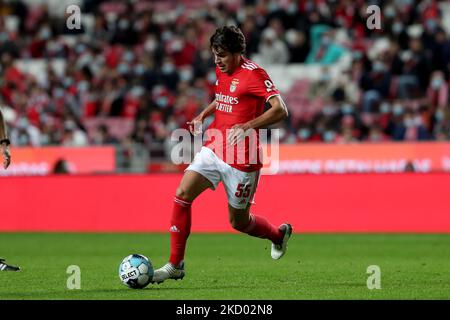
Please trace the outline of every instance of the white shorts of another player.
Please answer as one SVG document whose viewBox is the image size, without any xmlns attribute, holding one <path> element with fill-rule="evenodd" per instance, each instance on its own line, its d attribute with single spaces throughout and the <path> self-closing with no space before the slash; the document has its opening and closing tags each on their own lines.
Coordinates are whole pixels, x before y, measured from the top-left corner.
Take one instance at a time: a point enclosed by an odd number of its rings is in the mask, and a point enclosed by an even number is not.
<svg viewBox="0 0 450 320">
<path fill-rule="evenodd" d="M 250 202 L 254 203 L 253 201 L 260 175 L 260 171 L 244 172 L 232 167 L 221 159 L 209 148 L 203 146 L 200 151 L 195 155 L 193 162 L 184 170 L 191 170 L 199 173 L 209 180 L 212 183 L 214 191 L 217 188 L 218 184 L 222 181 L 224 185 L 229 203 L 233 208 L 240 209 L 245 209 Z"/>
</svg>

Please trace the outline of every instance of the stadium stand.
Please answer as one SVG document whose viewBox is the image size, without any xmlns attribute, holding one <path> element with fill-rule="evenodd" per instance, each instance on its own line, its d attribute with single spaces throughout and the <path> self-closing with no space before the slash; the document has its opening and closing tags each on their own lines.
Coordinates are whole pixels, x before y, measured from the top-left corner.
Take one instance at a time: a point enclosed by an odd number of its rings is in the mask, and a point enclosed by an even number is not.
<svg viewBox="0 0 450 320">
<path fill-rule="evenodd" d="M 450 106 L 448 97 L 450 80 L 450 5 L 447 1 L 424 0 L 356 1 L 335 0 L 294 1 L 238 0 L 225 2 L 200 0 L 190 1 L 92 1 L 20 0 L 0 3 L 0 103 L 3 107 L 15 146 L 36 146 L 59 145 L 80 146 L 104 144 L 113 144 L 122 149 L 131 143 L 144 147 L 152 158 L 167 158 L 167 147 L 172 129 L 181 127 L 211 101 L 215 75 L 208 40 L 217 25 L 236 24 L 244 31 L 248 43 L 247 56 L 263 65 L 279 88 L 291 112 L 291 116 L 282 126 L 282 143 L 326 142 L 331 143 L 443 140 L 450 140 Z M 382 12 L 382 30 L 369 30 L 366 26 L 366 9 L 369 4 L 380 5 Z M 80 5 L 82 16 L 82 30 L 69 30 L 65 22 L 68 3 Z"/>
</svg>

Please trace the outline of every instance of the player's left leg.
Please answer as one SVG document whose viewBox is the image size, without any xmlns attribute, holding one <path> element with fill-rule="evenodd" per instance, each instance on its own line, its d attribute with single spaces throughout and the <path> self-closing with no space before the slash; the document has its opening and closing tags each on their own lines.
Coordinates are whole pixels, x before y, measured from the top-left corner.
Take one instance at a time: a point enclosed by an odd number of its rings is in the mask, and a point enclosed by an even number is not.
<svg viewBox="0 0 450 320">
<path fill-rule="evenodd" d="M 284 223 L 277 227 L 270 223 L 265 217 L 256 215 L 250 212 L 250 208 L 251 204 L 249 203 L 246 209 L 238 209 L 233 207 L 229 204 L 228 206 L 229 210 L 229 216 L 230 222 L 233 228 L 239 231 L 254 237 L 258 237 L 264 239 L 268 239 L 272 242 L 271 257 L 276 260 L 281 258 L 287 251 L 287 243 L 292 233 L 292 226 L 288 223 Z"/>
<path fill-rule="evenodd" d="M 222 178 L 227 194 L 228 200 L 229 218 L 230 222 L 234 229 L 252 236 L 270 240 L 272 243 L 271 255 L 273 259 L 279 259 L 284 255 L 287 249 L 287 243 L 292 233 L 292 226 L 288 223 L 284 223 L 277 227 L 272 224 L 264 217 L 250 213 L 251 202 L 256 191 L 259 178 L 259 172 L 243 172 L 231 167 L 223 167 Z"/>
<path fill-rule="evenodd" d="M 6 259 L 0 258 L 0 271 L 19 271 L 20 269 L 20 267 L 9 265 L 5 262 L 5 260 Z"/>
</svg>

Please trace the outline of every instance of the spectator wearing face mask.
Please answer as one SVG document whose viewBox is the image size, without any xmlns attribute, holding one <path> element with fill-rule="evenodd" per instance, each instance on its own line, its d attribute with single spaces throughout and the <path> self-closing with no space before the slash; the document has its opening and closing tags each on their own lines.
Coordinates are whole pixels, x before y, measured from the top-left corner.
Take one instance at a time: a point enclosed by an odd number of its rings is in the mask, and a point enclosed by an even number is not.
<svg viewBox="0 0 450 320">
<path fill-rule="evenodd" d="M 363 74 L 360 80 L 360 87 L 363 91 L 363 111 L 368 112 L 372 112 L 376 111 L 378 106 L 382 100 L 387 98 L 388 96 L 391 83 L 391 75 L 385 64 L 377 59 L 372 66 L 372 70 L 368 73 Z"/>
<path fill-rule="evenodd" d="M 289 60 L 289 51 L 286 45 L 283 40 L 278 37 L 276 31 L 269 27 L 264 30 L 262 34 L 261 41 L 259 47 L 258 62 L 263 65 L 278 64 L 286 64 Z"/>
<path fill-rule="evenodd" d="M 290 61 L 288 62 L 295 63 L 303 63 L 306 59 L 310 49 L 308 40 L 303 32 L 291 29 L 286 32 L 286 38 L 288 46 L 290 53 Z"/>
<path fill-rule="evenodd" d="M 434 71 L 431 77 L 430 83 L 427 90 L 427 96 L 432 107 L 445 107 L 448 102 L 449 86 L 444 77 L 444 73 L 441 71 Z"/>
<path fill-rule="evenodd" d="M 414 141 L 422 141 L 430 139 L 430 134 L 426 128 L 425 128 L 423 120 L 421 116 L 417 114 L 409 110 L 403 114 L 403 121 L 398 123 L 397 124 L 394 130 L 393 136 L 395 140 Z"/>
<path fill-rule="evenodd" d="M 84 131 L 77 127 L 77 124 L 72 120 L 66 120 L 65 124 L 64 125 L 64 133 L 62 139 L 62 144 L 63 146 L 74 147 L 78 147 L 87 146 L 88 144 L 88 139 L 87 135 Z"/>
<path fill-rule="evenodd" d="M 175 65 L 173 61 L 174 60 L 169 57 L 165 57 L 162 64 L 160 71 L 160 75 L 161 81 L 171 92 L 175 92 L 180 78 Z"/>
<path fill-rule="evenodd" d="M 327 26 L 323 25 L 318 25 L 311 28 L 311 41 L 312 47 L 310 52 L 306 60 L 306 64 L 314 64 L 316 63 L 324 65 L 328 65 L 337 62 L 346 51 L 346 49 L 339 45 L 334 41 L 334 34 L 332 30 Z"/>
<path fill-rule="evenodd" d="M 11 129 L 11 140 L 14 145 L 19 146 L 30 146 L 30 145 L 35 147 L 40 146 L 40 139 L 41 133 L 39 128 L 29 122 L 27 118 L 23 116 L 18 118 L 15 126 Z"/>
</svg>

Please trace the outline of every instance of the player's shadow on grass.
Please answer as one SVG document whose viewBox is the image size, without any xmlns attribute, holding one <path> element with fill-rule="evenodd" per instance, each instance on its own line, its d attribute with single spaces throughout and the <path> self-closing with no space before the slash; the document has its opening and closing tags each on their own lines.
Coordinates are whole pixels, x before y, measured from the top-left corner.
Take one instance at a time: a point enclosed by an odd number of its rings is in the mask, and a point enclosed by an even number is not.
<svg viewBox="0 0 450 320">
<path fill-rule="evenodd" d="M 151 285 L 141 289 L 134 289 L 123 287 L 125 288 L 107 289 L 89 289 L 71 290 L 65 293 L 65 295 L 73 293 L 77 294 L 88 293 L 119 293 L 123 292 L 126 293 L 130 292 L 135 293 L 144 293 L 163 291 L 176 291 L 209 290 L 207 291 L 214 290 L 221 290 L 238 289 L 240 290 L 244 288 L 246 287 L 236 285 L 232 286 L 204 287 L 200 286 L 196 287 L 191 286 L 169 287 Z"/>
<path fill-rule="evenodd" d="M 354 287 L 367 288 L 367 284 L 366 283 L 354 282 L 341 282 L 337 283 L 333 283 L 333 285 L 340 286 L 346 287 L 344 286 L 350 287 Z"/>
<path fill-rule="evenodd" d="M 84 300 L 101 300 L 135 298 L 136 296 L 161 292 L 179 292 L 206 291 L 221 291 L 233 289 L 241 290 L 247 288 L 237 285 L 209 287 L 195 286 L 168 287 L 151 285 L 142 289 L 121 288 L 101 289 L 84 289 L 57 291 L 52 290 L 31 292 L 11 292 L 1 296 L 1 300 L 75 300 L 79 299 Z M 246 287 L 252 289 L 255 287 Z"/>
<path fill-rule="evenodd" d="M 189 287 L 185 286 L 177 287 L 162 287 L 164 286 L 156 287 L 147 287 L 143 290 L 153 289 L 154 290 L 190 290 L 188 291 L 195 290 L 217 290 L 236 289 L 240 289 L 238 290 L 245 289 L 253 289 L 256 287 L 249 287 L 234 285 L 236 286 L 230 285 L 229 286 L 205 287 L 200 286 L 196 287 L 189 286 Z"/>
</svg>

